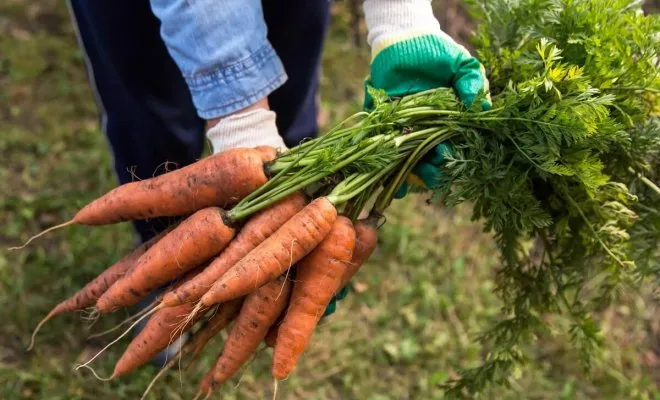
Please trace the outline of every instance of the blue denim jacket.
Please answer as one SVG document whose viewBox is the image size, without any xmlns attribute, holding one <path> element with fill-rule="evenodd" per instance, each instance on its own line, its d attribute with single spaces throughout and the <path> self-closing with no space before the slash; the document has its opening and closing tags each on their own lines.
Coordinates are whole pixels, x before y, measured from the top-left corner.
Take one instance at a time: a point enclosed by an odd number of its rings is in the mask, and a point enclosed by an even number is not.
<svg viewBox="0 0 660 400">
<path fill-rule="evenodd" d="M 193 101 L 201 118 L 208 119 L 225 115 L 246 107 L 269 94 L 284 83 L 287 78 L 283 65 L 269 42 L 260 0 L 150 0 L 153 12 L 161 21 L 161 35 L 171 55 L 182 72 L 191 92 Z"/>
</svg>

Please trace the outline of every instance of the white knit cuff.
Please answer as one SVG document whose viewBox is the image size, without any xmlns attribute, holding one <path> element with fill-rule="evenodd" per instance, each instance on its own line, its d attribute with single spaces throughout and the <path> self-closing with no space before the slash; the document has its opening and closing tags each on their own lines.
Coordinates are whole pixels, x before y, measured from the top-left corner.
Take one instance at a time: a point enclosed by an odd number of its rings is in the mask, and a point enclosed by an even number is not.
<svg viewBox="0 0 660 400">
<path fill-rule="evenodd" d="M 363 6 L 368 33 L 367 40 L 374 56 L 382 49 L 396 43 L 412 37 L 430 34 L 441 35 L 442 32 L 438 21 L 433 14 L 430 0 L 365 0 Z"/>
<path fill-rule="evenodd" d="M 222 119 L 214 126 L 207 131 L 206 136 L 211 142 L 215 154 L 231 148 L 253 148 L 259 146 L 270 146 L 282 151 L 287 149 L 281 136 L 279 135 L 276 124 L 276 114 L 272 111 L 259 108 L 248 111 L 231 115 Z"/>
</svg>

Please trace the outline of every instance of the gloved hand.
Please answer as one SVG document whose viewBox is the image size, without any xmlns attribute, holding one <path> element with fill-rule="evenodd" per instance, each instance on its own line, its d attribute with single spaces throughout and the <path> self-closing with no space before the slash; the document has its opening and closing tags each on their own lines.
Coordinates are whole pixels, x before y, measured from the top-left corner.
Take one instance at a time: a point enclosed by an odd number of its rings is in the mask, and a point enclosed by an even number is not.
<svg viewBox="0 0 660 400">
<path fill-rule="evenodd" d="M 214 154 L 232 148 L 242 147 L 245 148 L 253 148 L 259 146 L 271 146 L 283 151 L 287 149 L 282 138 L 279 134 L 275 121 L 276 116 L 274 112 L 262 107 L 253 107 L 216 120 L 208 130 L 206 134 L 212 145 Z"/>
<path fill-rule="evenodd" d="M 467 50 L 442 31 L 439 23 L 432 13 L 431 0 L 364 0 L 364 11 L 368 32 L 368 41 L 371 48 L 372 58 L 369 77 L 364 85 L 384 90 L 391 97 L 402 96 L 440 87 L 454 87 L 459 98 L 469 107 L 481 91 L 488 92 L 488 84 L 483 67 L 477 59 L 471 56 Z M 447 154 L 451 152 L 451 146 L 447 144 L 440 144 L 426 155 L 413 169 L 407 180 L 398 190 L 394 197 L 400 198 L 406 195 L 411 185 L 426 188 L 434 187 L 442 177 L 442 166 Z M 336 310 L 336 301 L 346 297 L 349 287 L 345 287 L 332 299 L 323 316 L 331 315 Z M 364 108 L 368 110 L 373 107 L 373 101 L 366 89 Z M 490 109 L 489 98 L 483 98 L 481 108 Z"/>
<path fill-rule="evenodd" d="M 488 92 L 488 84 L 483 66 L 476 58 L 472 57 L 466 49 L 441 30 L 439 23 L 432 13 L 431 0 L 365 0 L 364 10 L 372 56 L 369 76 L 366 85 L 385 90 L 390 97 L 402 96 L 440 87 L 453 87 L 462 101 L 469 107 L 475 98 L 481 91 Z M 407 182 L 402 185 L 396 194 L 396 198 L 402 198 L 407 192 L 410 184 L 430 188 L 441 179 L 441 168 L 445 156 L 451 149 L 446 145 L 440 145 L 436 150 L 428 153 L 421 162 L 417 164 Z M 366 91 L 364 109 L 370 109 L 374 103 Z M 490 109 L 489 98 L 482 98 L 482 109 Z"/>
</svg>

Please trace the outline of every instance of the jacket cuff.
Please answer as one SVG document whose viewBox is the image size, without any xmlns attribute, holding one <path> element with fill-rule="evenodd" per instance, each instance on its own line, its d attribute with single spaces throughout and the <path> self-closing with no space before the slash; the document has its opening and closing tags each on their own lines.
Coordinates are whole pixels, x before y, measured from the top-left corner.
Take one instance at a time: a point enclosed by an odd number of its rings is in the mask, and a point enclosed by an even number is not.
<svg viewBox="0 0 660 400">
<path fill-rule="evenodd" d="M 287 78 L 284 68 L 279 58 L 270 44 L 266 44 L 245 58 L 230 65 L 225 65 L 185 78 L 190 90 L 194 104 L 200 117 L 208 120 L 214 118 L 224 116 L 247 107 L 267 96 L 286 82 Z"/>
</svg>

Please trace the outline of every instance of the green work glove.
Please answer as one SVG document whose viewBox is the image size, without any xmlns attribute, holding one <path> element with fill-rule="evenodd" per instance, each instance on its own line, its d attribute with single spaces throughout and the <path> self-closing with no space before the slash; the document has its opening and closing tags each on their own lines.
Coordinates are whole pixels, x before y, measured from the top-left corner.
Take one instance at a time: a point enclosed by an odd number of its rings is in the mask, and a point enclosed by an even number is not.
<svg viewBox="0 0 660 400">
<path fill-rule="evenodd" d="M 329 315 L 333 314 L 336 310 L 336 304 L 338 300 L 343 300 L 341 299 L 345 298 L 348 293 L 349 289 L 349 285 L 346 285 L 332 298 L 324 313 L 323 317 L 329 316 Z"/>
<path fill-rule="evenodd" d="M 471 105 L 480 92 L 488 92 L 488 84 L 483 67 L 479 61 L 470 55 L 468 51 L 440 29 L 439 23 L 433 15 L 430 0 L 365 0 L 364 5 L 365 18 L 368 30 L 368 41 L 371 47 L 372 57 L 369 76 L 364 85 L 384 90 L 391 97 L 402 96 L 440 87 L 453 87 L 459 97 L 467 106 Z M 396 194 L 397 198 L 403 197 L 408 191 L 410 184 L 424 188 L 433 187 L 441 178 L 441 167 L 450 146 L 441 145 L 436 150 L 431 152 L 415 167 L 407 182 L 402 185 Z M 373 100 L 365 89 L 365 110 L 373 107 Z M 490 109 L 490 101 L 487 97 L 480 100 L 483 109 Z"/>
</svg>

